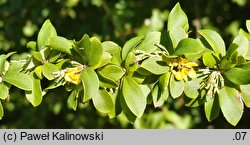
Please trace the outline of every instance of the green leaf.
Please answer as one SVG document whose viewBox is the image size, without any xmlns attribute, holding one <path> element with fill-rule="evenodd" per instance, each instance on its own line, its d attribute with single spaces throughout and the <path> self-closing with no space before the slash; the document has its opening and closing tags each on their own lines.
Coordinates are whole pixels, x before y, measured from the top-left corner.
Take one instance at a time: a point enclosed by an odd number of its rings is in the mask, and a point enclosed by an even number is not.
<svg viewBox="0 0 250 145">
<path fill-rule="evenodd" d="M 110 54 L 114 54 L 118 52 L 119 50 L 119 46 L 115 43 L 111 41 L 104 41 L 106 42 L 102 42 L 102 44 L 104 51 L 109 53 Z"/>
<path fill-rule="evenodd" d="M 0 99 L 0 120 L 2 120 L 2 118 L 4 115 L 4 110 Z"/>
<path fill-rule="evenodd" d="M 123 45 L 122 54 L 122 60 L 126 60 L 125 59 L 130 51 L 134 48 L 140 43 L 141 43 L 142 39 L 143 41 L 144 36 L 139 36 L 135 37 L 126 42 L 124 46 Z"/>
<path fill-rule="evenodd" d="M 219 65 L 219 68 L 224 70 L 228 70 L 233 68 L 234 67 L 235 67 L 237 62 L 233 62 L 224 57 L 223 57 Z M 237 52 L 236 53 L 237 55 Z"/>
<path fill-rule="evenodd" d="M 163 46 L 163 50 L 166 50 L 167 53 L 171 55 L 172 54 L 174 53 L 174 50 L 171 38 L 170 37 L 169 31 L 166 31 L 166 30 L 162 32 L 161 36 L 161 40 L 160 44 Z"/>
<path fill-rule="evenodd" d="M 66 53 L 71 55 L 71 50 L 69 50 L 73 47 L 73 43 L 69 40 L 63 37 L 57 36 L 53 36 L 55 37 L 51 37 L 50 42 L 50 47 L 53 49 L 57 50 L 61 52 Z"/>
<path fill-rule="evenodd" d="M 142 63 L 140 67 L 141 67 L 154 74 L 158 75 L 166 73 L 168 70 L 169 72 L 169 67 L 164 61 L 163 62 L 161 57 L 160 57 L 153 57 L 149 58 L 142 62 Z"/>
<path fill-rule="evenodd" d="M 100 65 L 102 54 L 103 56 L 103 48 L 101 43 L 99 39 L 95 37 L 93 37 L 90 39 L 91 45 L 91 47 L 87 47 L 83 49 L 84 53 L 84 56 L 82 56 L 86 58 L 88 66 L 93 66 L 95 68 L 99 66 L 97 65 Z"/>
<path fill-rule="evenodd" d="M 30 91 L 32 90 L 33 86 L 32 79 L 27 75 L 22 73 L 14 72 L 9 72 L 4 76 L 3 77 L 3 81 L 4 81 L 13 85 L 23 90 Z"/>
<path fill-rule="evenodd" d="M 53 49 L 50 51 L 49 62 L 54 62 L 58 60 L 58 59 L 61 55 L 60 51 L 54 50 Z"/>
<path fill-rule="evenodd" d="M 184 82 L 183 80 L 179 81 L 175 80 L 175 78 L 173 74 L 170 79 L 170 92 L 171 96 L 175 99 L 181 96 L 184 90 Z"/>
<path fill-rule="evenodd" d="M 179 3 L 178 2 L 175 6 L 170 12 L 168 20 L 168 31 L 174 27 L 181 27 L 187 32 L 189 28 L 188 19 L 186 15 L 182 9 Z"/>
<path fill-rule="evenodd" d="M 198 80 L 195 78 L 192 79 L 187 81 L 186 80 L 184 87 L 184 92 L 187 97 L 192 98 L 193 98 L 193 99 L 198 97 L 199 93 L 198 90 L 200 87 Z"/>
<path fill-rule="evenodd" d="M 122 91 L 124 99 L 128 107 L 137 117 L 141 117 L 142 116 L 144 111 L 146 107 L 146 97 L 145 97 L 143 92 L 139 85 L 131 78 L 127 76 L 125 76 L 122 83 Z"/>
<path fill-rule="evenodd" d="M 249 108 L 250 108 L 250 90 L 249 92 L 250 88 L 250 84 L 246 84 L 248 85 L 240 85 L 240 89 L 243 101 L 244 101 L 245 105 Z"/>
<path fill-rule="evenodd" d="M 226 58 L 230 60 L 232 60 L 232 55 L 233 57 L 234 53 L 236 53 L 239 46 L 238 44 L 233 43 L 231 44 L 230 45 L 226 53 Z"/>
<path fill-rule="evenodd" d="M 126 58 L 125 63 L 125 67 L 128 74 L 130 75 L 130 73 L 132 73 L 137 70 L 138 66 L 137 58 L 134 53 L 130 52 Z"/>
<path fill-rule="evenodd" d="M 213 49 L 216 54 L 222 54 L 220 55 L 225 56 L 226 52 L 224 40 L 222 38 L 218 33 L 212 30 L 206 29 L 201 30 L 197 31 L 203 36 L 210 45 L 212 49 Z"/>
<path fill-rule="evenodd" d="M 121 95 L 121 91 L 120 91 L 117 89 L 115 89 L 115 91 L 111 93 L 112 92 L 108 92 L 111 97 L 113 103 L 113 107 L 112 109 L 108 114 L 108 115 L 110 119 L 114 118 L 120 114 L 122 110 L 121 105 L 120 99 Z"/>
<path fill-rule="evenodd" d="M 99 68 L 104 66 L 108 64 L 111 60 L 112 59 L 112 55 L 106 52 L 104 52 L 101 58 L 101 62 L 99 66 Z"/>
<path fill-rule="evenodd" d="M 9 94 L 9 90 L 8 86 L 6 86 L 3 82 L 1 83 L 0 84 L 0 99 L 1 99 L 5 100 L 8 96 Z"/>
<path fill-rule="evenodd" d="M 193 99 L 190 98 L 184 95 L 185 105 L 185 106 L 190 107 L 197 107 L 203 104 L 204 104 L 205 100 L 205 99 L 204 95 L 205 96 L 202 91 L 199 96 L 197 98 Z"/>
<path fill-rule="evenodd" d="M 183 39 L 187 38 L 188 36 L 188 35 L 182 27 L 174 27 L 170 29 L 169 33 L 170 39 L 171 37 L 173 48 L 175 49 L 180 41 Z"/>
<path fill-rule="evenodd" d="M 31 49 L 35 51 L 36 51 L 36 49 L 37 43 L 34 41 L 29 41 L 26 46 L 26 47 Z"/>
<path fill-rule="evenodd" d="M 120 67 L 123 61 L 121 57 L 121 47 L 119 47 L 119 51 L 117 53 L 113 54 L 112 53 L 112 58 L 110 62 L 111 63 L 118 65 L 120 65 Z"/>
<path fill-rule="evenodd" d="M 114 88 L 118 87 L 118 84 L 114 81 L 113 80 L 108 78 L 104 76 L 101 75 L 103 74 L 101 74 L 98 72 L 97 72 L 99 80 L 99 83 L 100 87 L 105 88 Z"/>
<path fill-rule="evenodd" d="M 54 64 L 50 63 L 45 63 L 43 66 L 43 74 L 48 80 L 52 80 L 56 78 L 55 77 L 53 74 L 54 72 L 58 72 L 59 71 L 58 67 Z"/>
<path fill-rule="evenodd" d="M 170 80 L 171 72 L 169 72 L 171 71 L 167 72 L 159 77 L 159 86 L 162 91 L 165 91 L 163 90 L 168 89 L 169 82 Z"/>
<path fill-rule="evenodd" d="M 73 47 L 74 49 L 80 57 L 80 58 L 84 60 L 84 63 L 87 63 L 88 59 L 87 54 L 88 56 L 88 53 L 91 49 L 91 42 L 89 36 L 86 34 L 85 33 L 81 40 L 76 42 L 77 41 L 73 40 L 74 47 Z M 74 53 L 73 56 L 75 57 Z M 74 52 L 73 50 L 72 52 Z"/>
<path fill-rule="evenodd" d="M 250 20 L 247 20 L 246 22 L 246 26 L 249 33 L 250 33 Z"/>
<path fill-rule="evenodd" d="M 40 52 L 33 52 L 33 57 L 37 60 L 42 63 L 44 62 L 43 58 Z"/>
<path fill-rule="evenodd" d="M 120 99 L 121 107 L 124 114 L 128 120 L 132 123 L 134 123 L 137 117 L 131 110 L 128 106 L 125 101 L 124 96 L 121 96 Z"/>
<path fill-rule="evenodd" d="M 239 92 L 237 92 L 237 90 L 233 88 L 227 87 L 223 87 L 225 88 L 220 89 L 219 98 L 219 102 L 221 109 L 222 112 L 227 121 L 231 124 L 235 126 L 238 123 L 242 116 L 244 107 L 241 99 L 242 99 Z"/>
<path fill-rule="evenodd" d="M 69 97 L 68 98 L 67 102 L 70 107 L 75 111 L 76 111 L 78 103 L 79 91 L 76 89 L 74 89 L 71 93 Z"/>
<path fill-rule="evenodd" d="M 92 99 L 94 105 L 97 110 L 103 113 L 108 113 L 113 110 L 114 105 L 112 101 L 112 98 L 111 97 L 106 90 L 99 90 L 98 92 Z"/>
<path fill-rule="evenodd" d="M 50 20 L 46 20 L 42 26 L 38 34 L 37 42 L 38 48 L 38 50 L 40 50 L 44 47 L 48 45 L 49 45 L 50 41 L 50 38 L 54 36 L 57 36 L 57 33 L 55 29 L 51 23 Z"/>
<path fill-rule="evenodd" d="M 233 43 L 238 45 L 238 47 L 237 51 L 239 56 L 241 55 L 241 56 L 245 57 L 249 49 L 249 40 L 243 35 L 238 35 L 233 41 Z"/>
<path fill-rule="evenodd" d="M 35 107 L 39 105 L 40 105 L 40 102 L 41 104 L 43 98 L 42 95 L 42 90 L 40 82 L 40 79 L 36 76 L 34 72 L 33 72 L 29 75 L 32 79 L 33 83 L 32 87 L 33 86 L 31 91 L 25 91 L 25 94 L 28 101 Z"/>
<path fill-rule="evenodd" d="M 215 119 L 219 116 L 220 109 L 219 104 L 219 99 L 217 95 L 213 96 L 214 97 L 211 97 L 207 95 L 206 98 L 206 102 L 204 104 L 204 108 L 206 116 L 206 117 L 209 122 Z"/>
<path fill-rule="evenodd" d="M 83 85 L 84 93 L 83 102 L 86 102 L 95 96 L 99 89 L 99 82 L 98 77 L 94 70 L 91 68 L 86 68 L 82 73 L 80 77 L 81 80 Z"/>
<path fill-rule="evenodd" d="M 145 36 L 145 37 L 141 43 L 136 47 L 135 46 L 135 50 L 142 50 L 148 53 L 150 53 L 157 49 L 157 45 L 156 47 L 155 44 L 159 44 L 160 42 L 161 37 L 161 33 L 159 32 L 153 31 L 155 32 L 148 32 Z"/>
<path fill-rule="evenodd" d="M 240 27 L 239 34 L 244 35 L 249 41 L 250 39 L 250 34 L 242 29 Z"/>
<path fill-rule="evenodd" d="M 35 73 L 39 78 L 40 79 L 44 78 L 43 77 L 42 73 L 43 71 L 43 65 L 41 65 L 35 68 Z"/>
<path fill-rule="evenodd" d="M 216 61 L 212 54 L 208 52 L 205 52 L 203 55 L 202 60 L 204 65 L 210 68 L 214 68 L 215 64 L 216 66 Z"/>
<path fill-rule="evenodd" d="M 4 55 L 0 55 L 0 75 L 2 75 L 3 71 L 4 73 L 6 59 L 7 58 L 6 55 L 2 54 Z"/>
<path fill-rule="evenodd" d="M 188 54 L 196 54 L 200 53 L 203 49 L 203 47 L 199 41 L 195 39 L 191 38 L 184 38 L 186 39 L 182 39 L 178 44 L 174 53 L 174 55 L 181 56 L 179 55 L 183 55 L 188 56 Z"/>
<path fill-rule="evenodd" d="M 233 69 L 229 69 L 229 70 L 224 72 L 224 76 L 230 81 L 235 84 L 241 85 L 245 84 L 249 84 L 250 83 L 250 79 L 249 75 L 250 73 L 250 69 L 248 65 L 242 65 L 242 66 L 231 68 Z M 245 68 L 246 67 L 248 68 Z"/>
<path fill-rule="evenodd" d="M 166 88 L 163 90 L 161 90 L 158 83 L 154 86 L 154 87 L 151 93 L 152 93 L 152 95 L 154 107 L 159 107 L 163 105 L 164 103 L 168 98 L 169 97 L 169 93 L 168 88 Z"/>
<path fill-rule="evenodd" d="M 118 81 L 125 73 L 123 69 L 120 67 L 116 65 L 108 65 L 106 66 L 99 71 L 100 74 L 106 78 L 108 78 L 114 81 Z"/>
<path fill-rule="evenodd" d="M 11 62 L 10 66 L 9 67 L 8 72 L 21 72 L 19 71 L 23 70 L 23 68 L 24 64 L 22 62 L 18 61 L 14 62 Z"/>
<path fill-rule="evenodd" d="M 42 60 L 46 60 L 46 62 L 49 58 L 51 51 L 52 50 L 48 47 L 46 47 L 44 48 L 39 51 L 42 57 Z"/>
<path fill-rule="evenodd" d="M 47 85 L 49 86 L 45 88 L 44 91 L 46 92 L 51 89 L 54 89 L 58 87 L 63 85 L 64 83 L 64 79 L 59 78 L 57 79 L 56 79 L 49 83 L 51 84 Z M 66 90 L 66 85 L 65 88 Z"/>
</svg>

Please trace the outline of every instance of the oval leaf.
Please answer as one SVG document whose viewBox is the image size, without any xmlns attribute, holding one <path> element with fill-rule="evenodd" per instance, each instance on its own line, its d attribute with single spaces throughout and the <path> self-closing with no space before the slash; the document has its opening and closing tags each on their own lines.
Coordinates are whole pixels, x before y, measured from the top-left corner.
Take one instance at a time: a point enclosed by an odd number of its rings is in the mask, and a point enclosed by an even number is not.
<svg viewBox="0 0 250 145">
<path fill-rule="evenodd" d="M 178 44 L 174 53 L 174 55 L 180 56 L 181 55 L 185 55 L 185 56 L 189 54 L 197 54 L 203 50 L 203 47 L 199 41 L 195 39 L 191 38 L 184 38 L 186 39 L 182 39 Z"/>
<path fill-rule="evenodd" d="M 144 36 L 139 36 L 135 37 L 126 42 L 124 46 L 123 45 L 122 54 L 122 60 L 126 60 L 125 59 L 130 51 L 134 48 L 140 43 L 141 43 L 142 39 L 143 41 Z"/>
<path fill-rule="evenodd" d="M 249 75 L 250 73 L 250 69 L 243 68 L 237 67 L 233 67 L 235 68 L 229 69 L 229 70 L 224 72 L 224 76 L 230 81 L 235 84 L 240 85 L 246 84 L 250 84 L 250 79 Z"/>
<path fill-rule="evenodd" d="M 67 39 L 63 37 L 57 36 L 53 36 L 55 37 L 51 37 L 50 42 L 50 46 L 51 48 L 59 51 L 64 53 L 71 54 L 71 49 L 70 51 L 71 47 L 72 49 L 73 43 Z"/>
<path fill-rule="evenodd" d="M 103 77 L 108 78 L 114 81 L 118 81 L 125 73 L 122 68 L 116 65 L 108 65 L 106 66 L 98 72 L 103 76 Z"/>
<path fill-rule="evenodd" d="M 102 55 L 103 55 L 103 48 L 101 43 L 99 39 L 95 37 L 93 37 L 89 40 L 91 41 L 91 45 L 90 49 L 86 49 L 90 47 L 87 47 L 83 49 L 84 53 L 84 57 L 88 59 L 86 60 L 88 65 L 88 66 L 92 66 L 96 67 L 100 64 Z"/>
<path fill-rule="evenodd" d="M 124 99 L 128 107 L 137 117 L 141 117 L 142 116 L 144 111 L 146 107 L 146 97 L 145 97 L 143 92 L 139 85 L 132 79 L 130 77 L 126 76 L 125 76 L 123 80 L 122 87 L 122 94 L 123 92 Z"/>
<path fill-rule="evenodd" d="M 42 90 L 40 82 L 40 79 L 36 76 L 34 72 L 30 74 L 31 79 L 32 77 L 33 82 L 33 86 L 32 91 L 25 91 L 25 94 L 28 101 L 35 107 L 39 105 L 40 105 L 40 102 L 41 104 L 43 98 L 42 97 Z"/>
<path fill-rule="evenodd" d="M 193 99 L 198 97 L 199 93 L 198 90 L 200 87 L 198 80 L 194 78 L 194 79 L 189 80 L 185 83 L 184 92 L 186 96 Z"/>
<path fill-rule="evenodd" d="M 162 91 L 168 88 L 169 83 L 171 74 L 171 72 L 166 72 L 166 73 L 160 76 L 159 79 L 159 86 Z"/>
<path fill-rule="evenodd" d="M 145 36 L 145 37 L 141 43 L 134 49 L 137 50 L 142 50 L 148 53 L 150 53 L 157 49 L 157 45 L 156 47 L 155 44 L 159 44 L 160 42 L 161 37 L 161 33 L 160 32 L 156 32 L 157 31 L 153 32 L 148 32 Z"/>
<path fill-rule="evenodd" d="M 3 82 L 1 83 L 0 84 L 0 99 L 3 99 L 4 100 L 8 97 L 9 93 L 9 89 Z"/>
<path fill-rule="evenodd" d="M 1 76 L 4 71 L 6 59 L 7 58 L 6 55 L 2 54 L 4 55 L 0 55 L 0 74 Z"/>
<path fill-rule="evenodd" d="M 206 98 L 206 102 L 204 104 L 204 108 L 206 116 L 206 117 L 209 122 L 215 119 L 219 116 L 220 109 L 219 104 L 219 100 L 217 95 L 213 97 L 211 97 L 207 95 Z"/>
<path fill-rule="evenodd" d="M 175 49 L 180 41 L 183 39 L 187 38 L 188 36 L 188 35 L 183 28 L 179 27 L 174 27 L 170 29 L 169 33 L 170 39 L 171 37 L 173 48 Z"/>
<path fill-rule="evenodd" d="M 112 55 L 106 52 L 104 52 L 101 58 L 101 62 L 99 66 L 99 68 L 104 66 L 108 64 L 111 60 L 112 59 Z"/>
<path fill-rule="evenodd" d="M 206 52 L 203 54 L 202 61 L 203 59 L 203 64 L 208 67 L 210 68 L 214 68 L 215 64 L 216 66 L 216 61 L 214 57 L 208 52 Z"/>
<path fill-rule="evenodd" d="M 246 22 L 246 26 L 249 33 L 250 33 L 250 20 L 247 20 Z"/>
<path fill-rule="evenodd" d="M 177 26 L 181 27 L 187 32 L 189 28 L 188 19 L 186 15 L 182 9 L 179 3 L 177 3 L 171 11 L 169 15 L 168 22 L 168 30 L 172 29 L 173 27 L 177 27 Z"/>
<path fill-rule="evenodd" d="M 46 20 L 42 26 L 38 34 L 37 42 L 38 48 L 38 50 L 42 49 L 44 46 L 49 45 L 50 38 L 54 36 L 57 36 L 57 33 L 55 29 L 51 23 L 50 20 Z"/>
<path fill-rule="evenodd" d="M 82 73 L 80 77 L 81 80 L 83 85 L 84 91 L 83 103 L 84 102 L 85 102 L 89 100 L 95 96 L 98 92 L 99 88 L 99 82 L 98 77 L 94 70 L 91 68 L 86 68 Z"/>
<path fill-rule="evenodd" d="M 27 91 L 31 91 L 33 86 L 32 79 L 27 75 L 22 73 L 14 72 L 9 72 L 3 77 L 3 81 L 4 81 L 13 85 L 19 88 Z"/>
<path fill-rule="evenodd" d="M 153 89 L 151 93 L 152 93 L 153 103 L 154 103 L 154 107 L 159 107 L 163 105 L 164 103 L 168 98 L 169 93 L 168 88 L 165 88 L 165 90 L 161 90 L 158 84 L 158 82 Z"/>
<path fill-rule="evenodd" d="M 39 65 L 41 66 L 37 66 L 35 69 L 35 73 L 41 80 L 43 77 L 42 73 L 43 71 L 43 65 Z"/>
<path fill-rule="evenodd" d="M 238 35 L 233 41 L 233 43 L 238 45 L 237 51 L 239 56 L 241 55 L 241 56 L 245 57 L 249 49 L 249 40 L 243 35 Z"/>
<path fill-rule="evenodd" d="M 26 45 L 26 47 L 31 49 L 35 51 L 36 51 L 36 49 L 37 43 L 34 41 L 29 41 Z"/>
<path fill-rule="evenodd" d="M 2 120 L 3 115 L 4 117 L 4 112 L 3 107 L 0 99 L 0 120 Z"/>
<path fill-rule="evenodd" d="M 243 101 L 244 101 L 245 105 L 249 108 L 250 108 L 250 84 L 246 85 L 240 85 L 240 89 Z"/>
<path fill-rule="evenodd" d="M 236 91 L 236 89 L 228 87 L 223 87 L 225 88 L 220 89 L 219 98 L 219 103 L 223 114 L 227 121 L 231 124 L 235 126 L 238 123 L 242 116 L 244 107 L 239 92 Z"/>
<path fill-rule="evenodd" d="M 184 90 L 184 82 L 183 80 L 179 81 L 175 80 L 175 77 L 172 75 L 170 79 L 170 92 L 171 96 L 175 99 L 181 96 Z"/>
<path fill-rule="evenodd" d="M 140 67 L 141 67 L 154 74 L 158 75 L 166 73 L 168 70 L 169 72 L 169 66 L 163 61 L 162 61 L 161 57 L 152 57 L 148 59 L 147 59 L 144 61 L 142 63 Z"/>
<path fill-rule="evenodd" d="M 225 56 L 226 52 L 224 40 L 222 38 L 218 33 L 212 30 L 206 29 L 202 29 L 204 30 L 199 30 L 199 32 L 206 40 L 210 45 L 212 49 L 213 50 L 214 50 L 216 54 L 222 54 L 220 55 Z"/>
<path fill-rule="evenodd" d="M 108 112 L 112 111 L 113 107 L 114 107 L 113 102 L 111 97 L 106 90 L 99 90 L 98 92 L 92 99 L 94 105 L 97 110 L 103 113 L 110 113 Z"/>
<path fill-rule="evenodd" d="M 103 76 L 98 72 L 97 72 L 99 80 L 99 83 L 100 87 L 107 88 L 114 88 L 118 87 L 118 84 L 114 81 L 113 80 Z"/>
<path fill-rule="evenodd" d="M 58 67 L 54 64 L 50 63 L 45 63 L 42 68 L 43 68 L 43 74 L 48 80 L 52 80 L 56 78 L 55 77 L 53 74 L 54 72 L 58 72 L 59 71 Z"/>
<path fill-rule="evenodd" d="M 75 111 L 76 111 L 78 103 L 78 99 L 79 91 L 76 89 L 74 89 L 71 93 L 69 97 L 68 98 L 67 102 L 70 107 Z"/>
<path fill-rule="evenodd" d="M 121 95 L 120 100 L 122 111 L 126 117 L 129 121 L 129 122 L 134 123 L 137 117 L 131 110 L 128 106 L 125 101 L 124 96 L 122 96 Z"/>
<path fill-rule="evenodd" d="M 118 52 L 119 50 L 119 46 L 115 43 L 111 41 L 104 41 L 106 42 L 102 42 L 102 44 L 104 51 L 110 53 L 110 54 L 114 54 Z"/>
</svg>

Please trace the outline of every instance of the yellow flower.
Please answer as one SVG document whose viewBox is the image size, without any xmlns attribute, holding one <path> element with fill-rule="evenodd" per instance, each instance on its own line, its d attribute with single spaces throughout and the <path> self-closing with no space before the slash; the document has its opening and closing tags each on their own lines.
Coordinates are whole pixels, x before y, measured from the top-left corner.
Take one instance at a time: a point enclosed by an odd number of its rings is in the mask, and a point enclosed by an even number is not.
<svg viewBox="0 0 250 145">
<path fill-rule="evenodd" d="M 194 62 L 190 62 L 186 59 L 179 57 L 180 58 L 176 58 L 172 60 L 172 65 L 176 71 L 174 71 L 175 78 L 178 80 L 187 80 L 187 77 L 194 78 L 196 77 L 196 73 L 193 68 L 194 67 L 199 66 Z"/>
<path fill-rule="evenodd" d="M 179 71 L 174 74 L 174 75 L 177 80 L 183 80 L 184 78 L 184 76 L 182 72 L 180 71 Z"/>
<path fill-rule="evenodd" d="M 78 84 L 80 83 L 80 77 L 82 69 L 82 67 L 80 66 L 73 68 L 67 68 L 64 78 L 65 80 L 72 83 L 77 85 Z"/>
</svg>

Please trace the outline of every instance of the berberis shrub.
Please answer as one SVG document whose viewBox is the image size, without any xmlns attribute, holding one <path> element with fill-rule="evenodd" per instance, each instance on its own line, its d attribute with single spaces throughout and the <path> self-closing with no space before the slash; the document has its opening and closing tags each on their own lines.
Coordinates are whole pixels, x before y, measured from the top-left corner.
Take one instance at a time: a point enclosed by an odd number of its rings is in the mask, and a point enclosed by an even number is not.
<svg viewBox="0 0 250 145">
<path fill-rule="evenodd" d="M 238 35 L 227 49 L 222 38 L 217 32 L 207 29 L 199 30 L 200 38 L 189 38 L 189 28 L 188 19 L 178 3 L 171 11 L 169 15 L 166 31 L 162 32 L 150 32 L 143 36 L 138 36 L 131 39 L 125 43 L 122 47 L 111 41 L 100 42 L 98 38 L 89 36 L 85 33 L 81 40 L 70 40 L 58 35 L 50 20 L 45 21 L 38 34 L 37 41 L 30 41 L 26 46 L 34 51 L 26 60 L 8 61 L 8 57 L 14 53 L 4 54 L 0 55 L 0 119 L 4 116 L 3 103 L 8 100 L 10 87 L 14 86 L 25 91 L 26 98 L 34 107 L 42 103 L 43 97 L 47 92 L 63 87 L 70 92 L 67 102 L 72 109 L 77 110 L 79 103 L 86 103 L 91 101 L 96 109 L 101 112 L 107 114 L 111 119 L 123 112 L 131 123 L 143 115 L 147 105 L 151 104 L 155 107 L 161 107 L 169 97 L 175 99 L 181 97 L 185 100 L 186 106 L 191 107 L 204 106 L 205 112 L 208 122 L 218 117 L 220 110 L 228 122 L 233 125 L 236 125 L 242 117 L 244 106 L 250 107 L 250 47 L 249 43 L 250 37 L 250 21 L 246 21 L 247 32 L 241 29 Z M 47 86 L 42 85 L 42 80 L 50 81 Z"/>
</svg>

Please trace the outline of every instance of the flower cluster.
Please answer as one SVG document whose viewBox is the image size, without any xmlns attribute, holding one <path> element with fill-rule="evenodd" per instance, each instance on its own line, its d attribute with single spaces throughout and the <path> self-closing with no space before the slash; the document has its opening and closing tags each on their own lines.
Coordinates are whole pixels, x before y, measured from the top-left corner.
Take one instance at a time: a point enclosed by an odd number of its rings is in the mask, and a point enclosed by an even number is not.
<svg viewBox="0 0 250 145">
<path fill-rule="evenodd" d="M 171 64 L 173 67 L 173 73 L 176 79 L 178 80 L 182 80 L 184 79 L 186 81 L 188 77 L 193 78 L 197 77 L 196 76 L 196 73 L 194 69 L 192 68 L 199 65 L 196 64 L 198 63 L 188 61 L 187 59 L 180 57 L 172 59 L 172 63 Z"/>
</svg>

